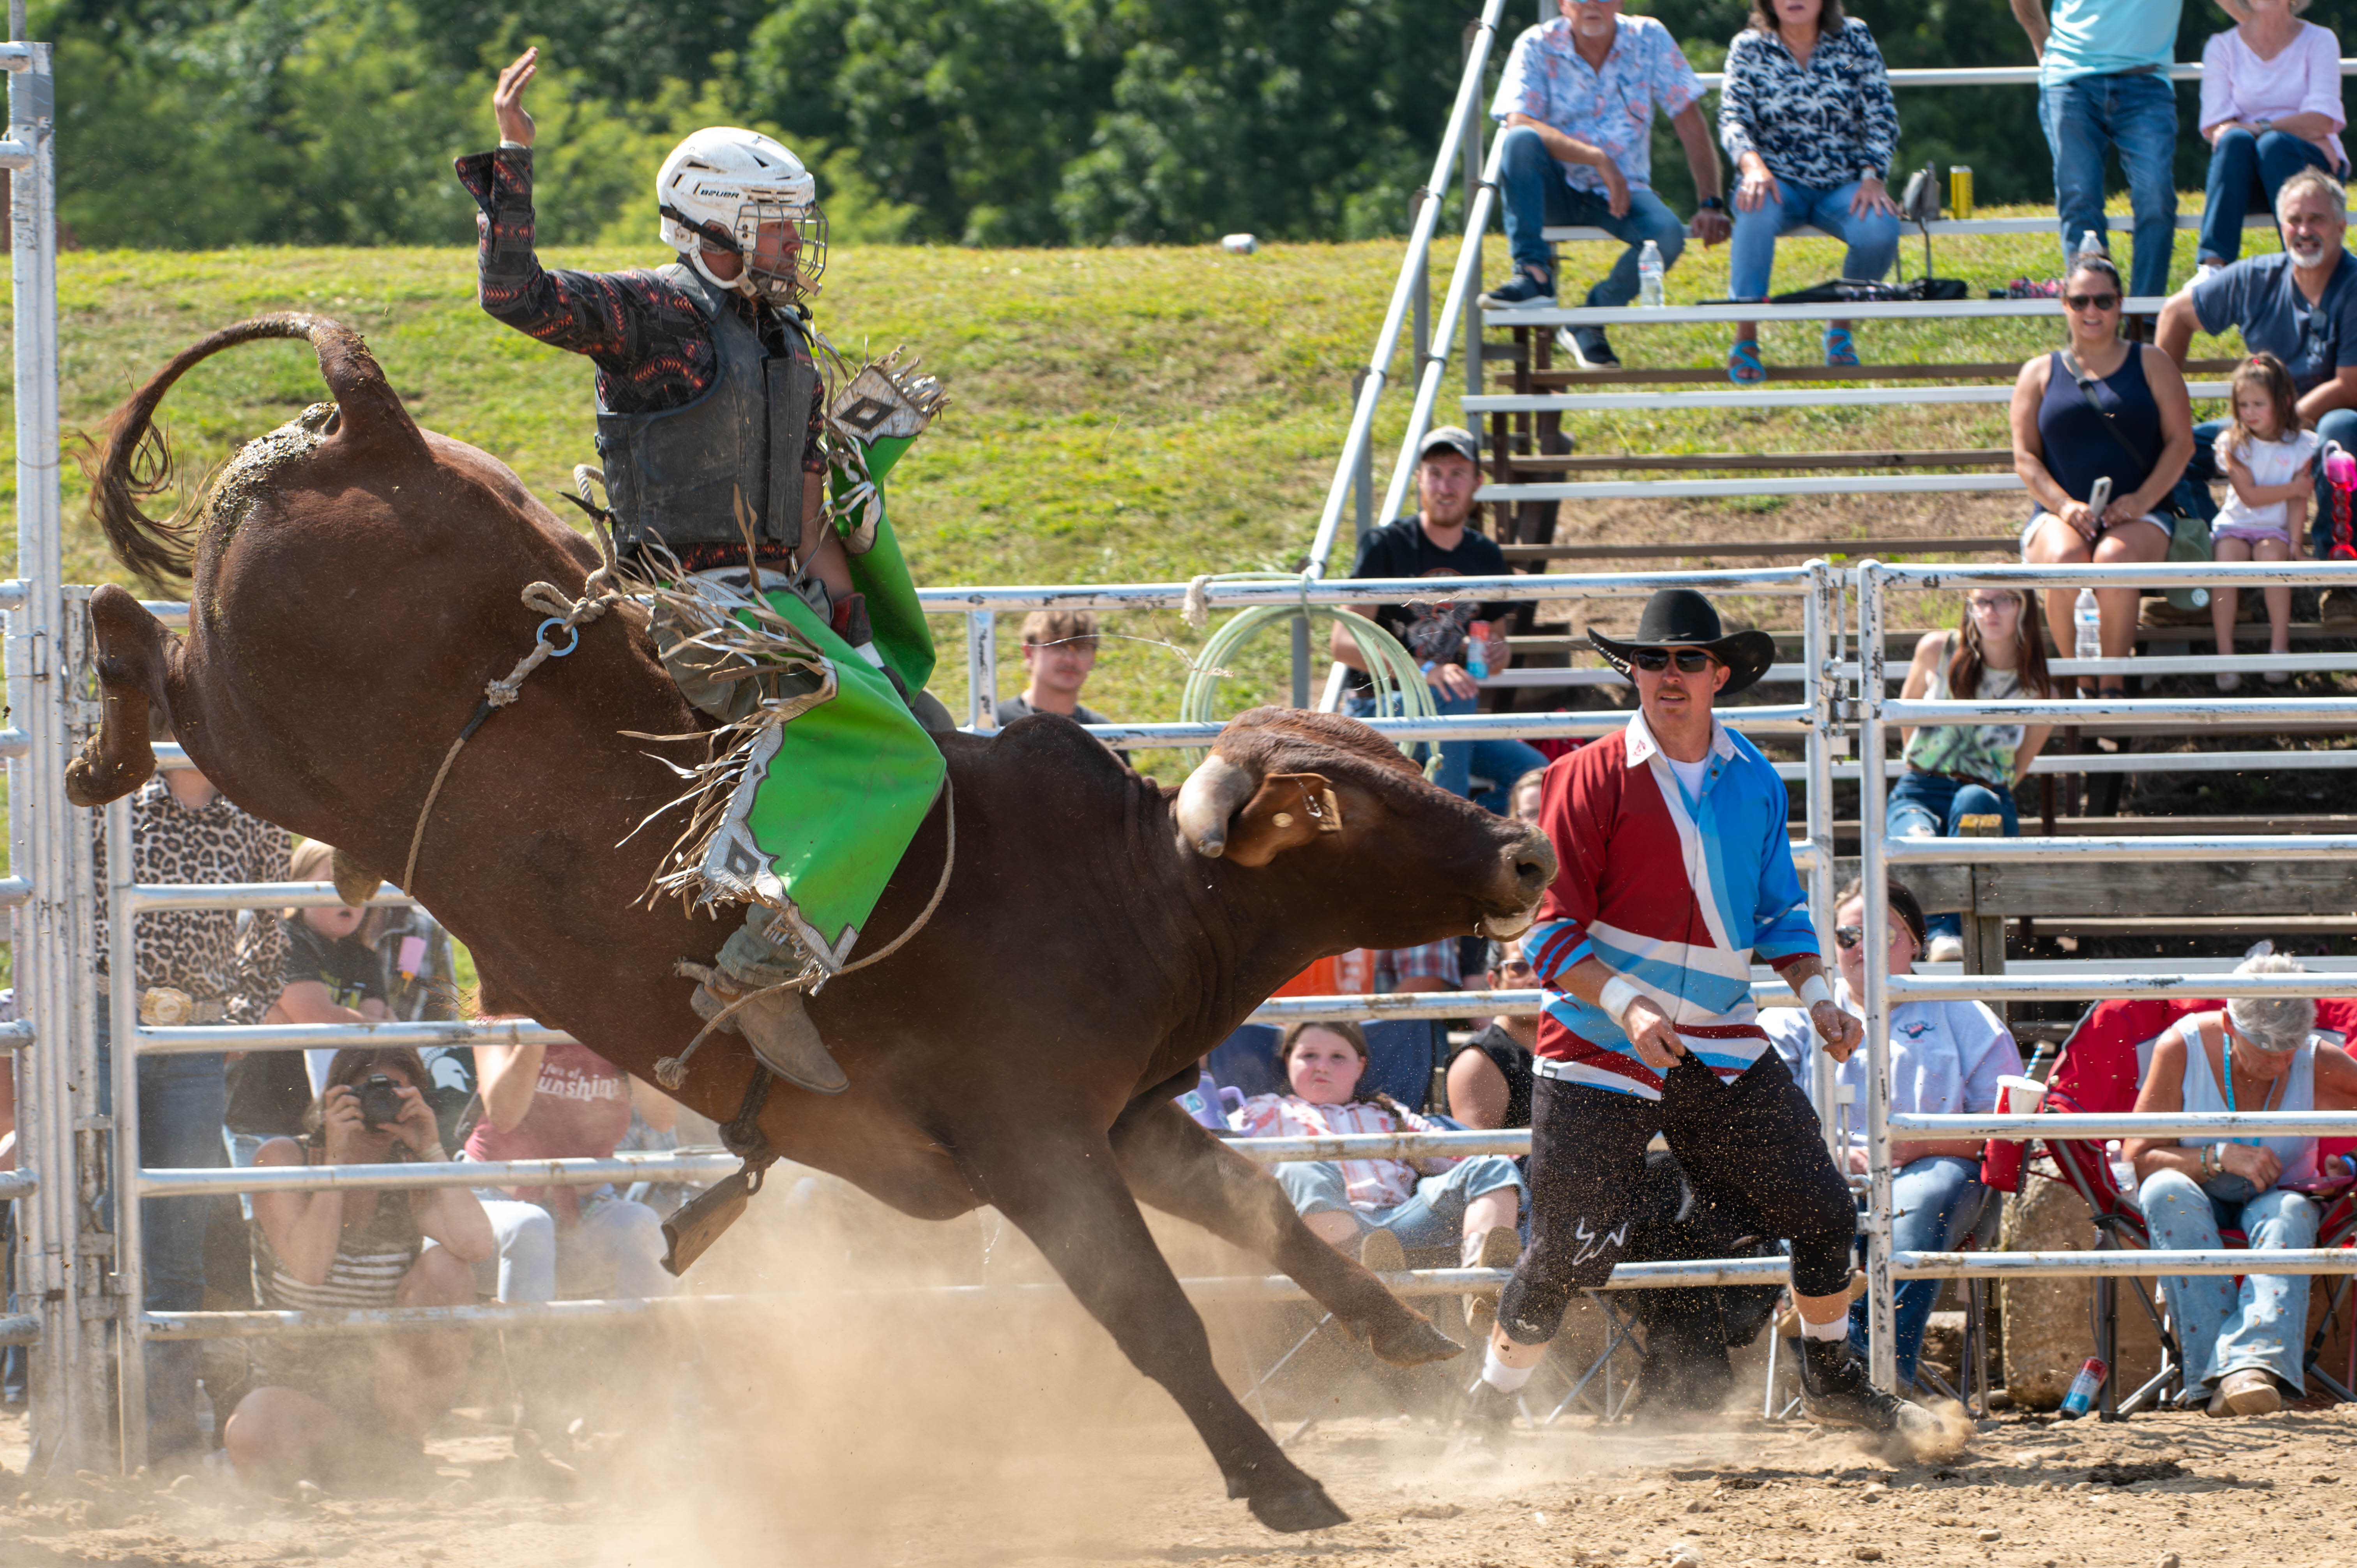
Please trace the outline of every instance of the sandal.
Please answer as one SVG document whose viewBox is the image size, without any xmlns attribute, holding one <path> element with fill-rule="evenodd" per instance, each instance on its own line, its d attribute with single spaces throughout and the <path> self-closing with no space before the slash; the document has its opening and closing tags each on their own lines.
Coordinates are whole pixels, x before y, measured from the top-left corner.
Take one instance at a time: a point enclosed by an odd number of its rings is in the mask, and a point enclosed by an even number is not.
<svg viewBox="0 0 2357 1568">
<path fill-rule="evenodd" d="M 1757 385 L 1765 381 L 1766 376 L 1758 341 L 1754 338 L 1743 338 L 1736 341 L 1730 349 L 1727 360 L 1727 371 L 1730 381 L 1738 386 Z"/>
<path fill-rule="evenodd" d="M 1827 367 L 1837 368 L 1857 367 L 1861 362 L 1856 349 L 1851 330 L 1846 328 L 1828 327 L 1823 336 L 1824 361 Z"/>
</svg>

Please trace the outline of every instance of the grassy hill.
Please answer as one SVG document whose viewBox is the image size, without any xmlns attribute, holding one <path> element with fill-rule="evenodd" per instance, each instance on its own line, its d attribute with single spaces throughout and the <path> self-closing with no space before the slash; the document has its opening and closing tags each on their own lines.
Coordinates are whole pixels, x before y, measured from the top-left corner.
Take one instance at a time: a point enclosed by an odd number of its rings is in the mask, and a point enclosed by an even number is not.
<svg viewBox="0 0 2357 1568">
<path fill-rule="evenodd" d="M 1289 566 L 1308 544 L 1349 409 L 1351 377 L 1372 340 L 1400 255 L 1396 241 L 1350 245 L 1272 247 L 1248 258 L 1206 249 L 1021 251 L 863 247 L 835 252 L 818 320 L 847 355 L 907 344 L 953 389 L 954 406 L 894 477 L 894 514 L 923 583 L 1175 580 L 1203 571 Z M 474 306 L 469 249 L 79 252 L 61 258 L 62 399 L 67 429 L 94 431 L 128 390 L 203 332 L 244 316 L 296 306 L 334 314 L 361 327 L 421 422 L 486 447 L 549 497 L 592 452 L 588 367 L 492 323 Z M 2003 406 L 1890 410 L 1630 413 L 1580 421 L 1575 434 L 1583 451 L 2002 446 Z M 1566 512 L 1565 537 L 1641 541 L 1996 527 L 2020 510 L 2014 498 L 1781 501 L 1753 499 L 1668 506 L 1625 501 Z M 272 343 L 218 357 L 183 381 L 165 404 L 166 421 L 191 478 L 324 394 L 307 349 Z M 1184 665 L 1160 640 L 1197 642 L 1174 615 L 1128 615 L 1107 647 L 1091 701 L 1125 718 L 1172 717 Z M 1858 335 L 1869 359 L 2016 360 L 2061 339 L 2056 323 L 1872 326 Z M 2056 249 L 2045 236 L 1939 243 L 1937 270 L 1983 286 L 2055 272 Z M 1616 333 L 1624 360 L 1636 364 L 1719 364 L 1727 343 L 1717 329 L 1667 328 Z M 68 577 L 90 582 L 123 576 L 81 514 L 82 484 L 68 471 Z M 1670 277 L 1674 300 L 1710 299 L 1725 292 L 1725 251 L 1691 252 Z M 1786 242 L 1777 280 L 1785 288 L 1838 272 L 1838 249 L 1827 242 Z M 960 624 L 943 619 L 941 694 L 957 707 L 965 686 Z M 648 250 L 552 252 L 550 263 L 599 269 L 648 263 Z M 1813 328 L 1770 328 L 1769 359 L 1792 363 L 1814 355 Z M 1282 685 L 1274 645 L 1234 682 L 1239 702 Z M 1606 248 L 1566 247 L 1564 265 L 1574 287 L 1610 260 Z M 1405 400 L 1394 397 L 1378 451 L 1396 442 Z M 1503 277 L 1503 242 L 1485 252 L 1492 278 Z M 1437 258 L 1436 290 L 1455 259 L 1446 243 Z M 13 503 L 0 495 L 0 535 L 13 529 Z M 2180 279 L 2192 262 L 2190 236 L 2179 244 Z M 0 492 L 13 486 L 13 466 L 0 461 Z"/>
</svg>

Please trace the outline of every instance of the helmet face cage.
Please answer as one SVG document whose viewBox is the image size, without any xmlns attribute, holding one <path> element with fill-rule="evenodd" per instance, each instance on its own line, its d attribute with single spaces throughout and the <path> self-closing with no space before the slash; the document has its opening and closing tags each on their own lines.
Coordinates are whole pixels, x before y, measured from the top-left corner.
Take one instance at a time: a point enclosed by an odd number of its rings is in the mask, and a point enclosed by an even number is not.
<svg viewBox="0 0 2357 1568">
<path fill-rule="evenodd" d="M 824 215 L 814 201 L 808 204 L 778 200 L 750 200 L 739 205 L 734 231 L 748 279 L 763 296 L 778 303 L 790 303 L 802 295 L 814 295 L 826 261 L 828 226 Z M 769 224 L 787 227 L 793 237 L 794 245 L 785 272 L 773 272 L 758 262 L 760 229 Z"/>
</svg>

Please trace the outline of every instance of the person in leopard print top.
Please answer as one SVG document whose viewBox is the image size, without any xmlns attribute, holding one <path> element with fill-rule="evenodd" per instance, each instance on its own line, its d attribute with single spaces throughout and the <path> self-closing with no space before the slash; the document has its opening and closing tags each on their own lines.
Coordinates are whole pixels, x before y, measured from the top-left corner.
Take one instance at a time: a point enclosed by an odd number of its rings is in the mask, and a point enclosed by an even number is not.
<svg viewBox="0 0 2357 1568">
<path fill-rule="evenodd" d="M 289 834 L 234 806 L 193 768 L 161 770 L 131 797 L 134 875 L 144 884 L 283 882 L 289 873 Z M 195 1023 L 254 1023 L 277 987 L 264 981 L 279 968 L 277 921 L 255 920 L 263 939 L 242 945 L 234 911 L 178 911 L 142 915 L 138 922 L 134 982 L 143 996 L 157 986 L 181 991 L 196 1004 Z M 228 1100 L 223 1057 L 209 1053 L 142 1056 L 136 1065 L 138 1159 L 144 1168 L 206 1168 L 227 1165 L 224 1128 Z M 144 1306 L 148 1312 L 190 1312 L 203 1305 L 207 1198 L 152 1198 L 142 1201 Z M 202 1459 L 206 1444 L 196 1417 L 197 1343 L 150 1341 L 146 1350 L 146 1410 L 151 1463 L 159 1476 L 193 1467 Z M 91 816 L 97 873 L 94 920 L 100 1108 L 113 1111 L 104 815 Z"/>
</svg>

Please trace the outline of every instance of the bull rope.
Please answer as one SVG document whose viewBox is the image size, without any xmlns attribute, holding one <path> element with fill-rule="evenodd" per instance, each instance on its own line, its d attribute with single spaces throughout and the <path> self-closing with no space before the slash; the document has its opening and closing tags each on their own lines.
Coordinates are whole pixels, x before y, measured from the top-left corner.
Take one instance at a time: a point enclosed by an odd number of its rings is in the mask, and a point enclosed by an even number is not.
<svg viewBox="0 0 2357 1568">
<path fill-rule="evenodd" d="M 942 782 L 946 838 L 943 865 L 929 900 L 911 923 L 885 946 L 829 973 L 813 964 L 793 979 L 748 993 L 718 1012 L 677 1056 L 662 1058 L 655 1065 L 657 1084 L 673 1092 L 683 1087 L 688 1062 L 707 1038 L 740 1009 L 772 994 L 810 987 L 815 992 L 829 980 L 857 972 L 888 958 L 922 930 L 942 903 L 951 882 L 955 861 L 956 839 L 953 777 L 945 772 Z M 705 980 L 711 972 L 705 966 L 683 960 L 674 966 L 675 974 Z"/>
<path fill-rule="evenodd" d="M 522 590 L 522 603 L 547 617 L 537 630 L 534 646 L 505 678 L 487 683 L 485 694 L 443 758 L 420 811 L 399 886 L 414 896 L 414 874 L 433 806 L 461 749 L 494 710 L 517 701 L 522 682 L 548 659 L 567 657 L 578 645 L 578 628 L 599 618 L 625 596 L 611 583 L 615 562 L 601 531 L 598 541 L 606 562 L 587 579 L 582 596 L 573 599 L 554 584 L 538 580 Z M 552 640 L 555 634 L 570 639 L 561 650 Z"/>
</svg>

